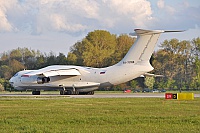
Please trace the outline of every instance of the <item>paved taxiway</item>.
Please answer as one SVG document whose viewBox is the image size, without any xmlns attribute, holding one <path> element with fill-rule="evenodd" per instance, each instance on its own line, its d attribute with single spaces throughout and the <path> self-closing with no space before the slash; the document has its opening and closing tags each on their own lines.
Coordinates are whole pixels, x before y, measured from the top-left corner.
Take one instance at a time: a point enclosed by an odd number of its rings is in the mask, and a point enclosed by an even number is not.
<svg viewBox="0 0 200 133">
<path fill-rule="evenodd" d="M 102 94 L 86 95 L 66 95 L 50 94 L 43 94 L 39 95 L 25 94 L 21 93 L 23 94 L 0 94 L 0 97 L 36 97 L 34 96 L 41 97 L 66 97 L 64 96 L 71 98 L 164 98 L 165 96 L 165 94 L 163 93 L 134 93 L 130 94 L 132 93 L 124 94 L 125 93 L 119 94 Z M 200 97 L 200 94 L 194 94 L 194 97 Z"/>
</svg>

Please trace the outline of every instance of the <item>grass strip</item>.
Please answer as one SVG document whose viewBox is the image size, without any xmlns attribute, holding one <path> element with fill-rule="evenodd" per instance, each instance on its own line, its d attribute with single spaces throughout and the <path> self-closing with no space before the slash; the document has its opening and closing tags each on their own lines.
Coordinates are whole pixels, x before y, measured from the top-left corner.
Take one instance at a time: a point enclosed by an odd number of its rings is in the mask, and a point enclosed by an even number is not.
<svg viewBox="0 0 200 133">
<path fill-rule="evenodd" d="M 39 98 L 31 99 L 9 98 L 0 98 L 0 132 L 5 133 L 11 132 L 20 133 L 30 132 L 33 133 L 47 132 L 51 133 L 60 132 L 75 132 L 86 133 L 90 132 L 99 133 L 108 133 L 147 132 L 157 132 L 161 133 L 172 132 L 200 132 L 200 98 L 195 98 L 195 100 L 188 101 L 166 100 L 162 98 L 104 98 L 106 99 L 98 98 L 83 99 L 63 98 L 51 98 L 45 99 Z"/>
</svg>

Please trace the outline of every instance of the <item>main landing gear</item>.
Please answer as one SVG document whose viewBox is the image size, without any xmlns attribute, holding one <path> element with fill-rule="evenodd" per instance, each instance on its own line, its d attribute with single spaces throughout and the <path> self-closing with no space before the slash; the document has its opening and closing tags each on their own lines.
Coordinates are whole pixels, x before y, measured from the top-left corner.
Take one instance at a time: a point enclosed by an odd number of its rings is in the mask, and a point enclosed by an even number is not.
<svg viewBox="0 0 200 133">
<path fill-rule="evenodd" d="M 80 93 L 76 90 L 77 91 L 68 90 L 60 90 L 60 95 L 78 95 Z"/>
<path fill-rule="evenodd" d="M 78 90 L 72 91 L 74 90 L 60 90 L 60 95 L 93 95 L 94 93 L 94 91 L 86 92 L 79 92 Z"/>
<path fill-rule="evenodd" d="M 80 92 L 77 90 L 73 90 L 75 91 L 71 90 L 60 90 L 60 95 L 94 95 L 94 91 L 86 92 Z M 32 91 L 32 95 L 40 95 L 40 91 Z"/>
<path fill-rule="evenodd" d="M 60 95 L 93 95 L 94 93 L 94 91 L 86 92 L 78 92 L 80 91 L 76 89 L 74 84 L 73 86 L 72 84 L 72 89 L 66 89 L 63 85 L 63 90 L 60 90 Z"/>
</svg>

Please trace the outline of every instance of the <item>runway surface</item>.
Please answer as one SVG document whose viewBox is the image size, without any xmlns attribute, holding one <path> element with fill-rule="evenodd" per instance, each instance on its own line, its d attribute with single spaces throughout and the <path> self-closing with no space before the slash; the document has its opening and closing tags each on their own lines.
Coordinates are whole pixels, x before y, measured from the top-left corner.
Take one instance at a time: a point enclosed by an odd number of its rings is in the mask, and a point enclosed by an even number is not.
<svg viewBox="0 0 200 133">
<path fill-rule="evenodd" d="M 0 94 L 0 97 L 37 97 L 35 96 L 40 97 L 61 97 L 78 98 L 165 98 L 165 94 L 163 93 L 127 93 L 129 94 L 124 93 L 120 94 L 97 94 L 99 93 L 92 95 L 67 95 L 51 94 L 43 94 L 39 95 L 25 94 L 21 93 L 23 94 Z M 200 94 L 194 94 L 194 97 L 200 97 Z"/>
</svg>

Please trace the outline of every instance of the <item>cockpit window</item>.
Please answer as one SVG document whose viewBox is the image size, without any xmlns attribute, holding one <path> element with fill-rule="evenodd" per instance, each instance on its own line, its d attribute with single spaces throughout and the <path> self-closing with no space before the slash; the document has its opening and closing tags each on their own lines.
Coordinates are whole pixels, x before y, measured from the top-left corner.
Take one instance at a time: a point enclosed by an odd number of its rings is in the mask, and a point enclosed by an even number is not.
<svg viewBox="0 0 200 133">
<path fill-rule="evenodd" d="M 18 76 L 18 74 L 17 72 L 14 76 L 14 77 Z"/>
</svg>

